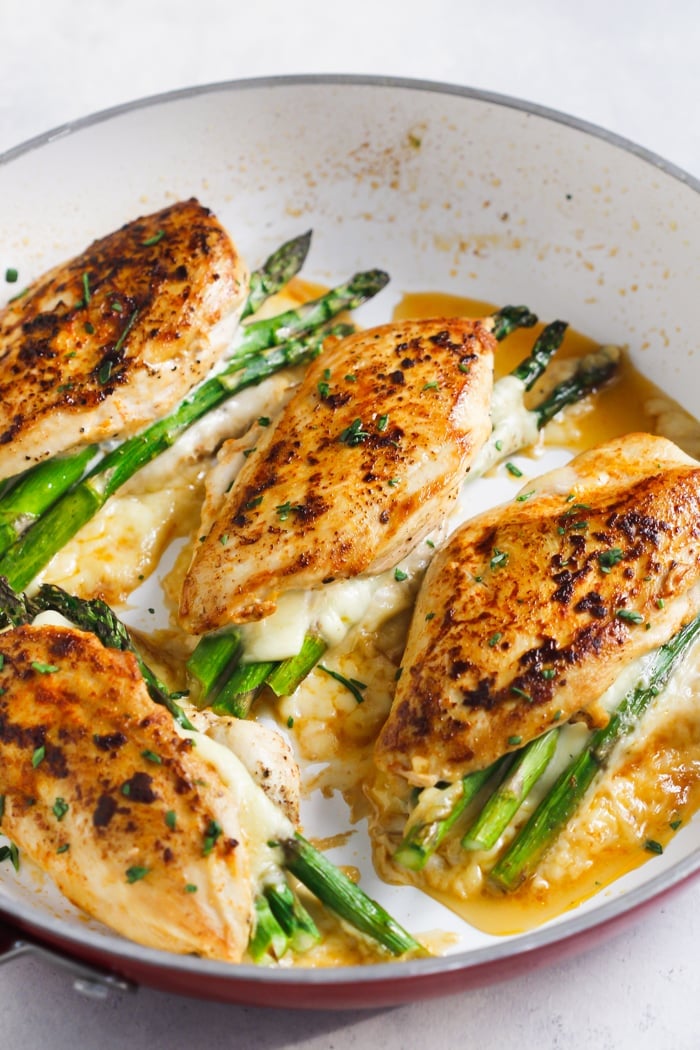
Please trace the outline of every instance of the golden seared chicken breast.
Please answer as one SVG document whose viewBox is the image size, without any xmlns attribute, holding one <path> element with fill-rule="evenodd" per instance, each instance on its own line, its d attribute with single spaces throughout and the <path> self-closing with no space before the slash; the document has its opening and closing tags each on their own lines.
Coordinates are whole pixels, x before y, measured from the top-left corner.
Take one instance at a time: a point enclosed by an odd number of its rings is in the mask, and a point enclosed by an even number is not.
<svg viewBox="0 0 700 1050">
<path fill-rule="evenodd" d="M 234 783 L 225 784 L 203 748 L 176 730 L 171 714 L 150 699 L 133 655 L 103 647 L 95 636 L 68 627 L 46 625 L 18 627 L 0 634 L 0 793 L 5 801 L 0 830 L 47 873 L 70 900 L 123 935 L 148 946 L 237 962 L 247 947 L 253 912 L 250 850 L 239 812 L 246 807 Z"/>
<path fill-rule="evenodd" d="M 419 592 L 393 705 L 375 748 L 376 765 L 421 786 L 450 781 L 484 766 L 581 711 L 593 720 L 606 717 L 595 703 L 629 662 L 665 642 L 700 611 L 700 465 L 666 439 L 633 433 L 586 452 L 529 485 L 512 503 L 490 510 L 459 527 L 431 563 Z"/>
<path fill-rule="evenodd" d="M 130 223 L 98 241 L 76 258 L 49 271 L 0 312 L 0 475 L 7 477 L 73 446 L 130 434 L 170 409 L 209 372 L 230 344 L 247 286 L 247 272 L 228 235 L 210 211 L 192 198 Z"/>
<path fill-rule="evenodd" d="M 320 587 L 332 581 L 382 571 L 395 565 L 451 510 L 473 458 L 489 436 L 494 340 L 484 322 L 442 318 L 395 323 L 356 333 L 327 349 L 309 368 L 295 393 L 249 454 L 205 539 L 198 545 L 184 583 L 180 612 L 183 624 L 197 635 L 229 624 L 261 619 L 274 612 L 279 597 L 287 591 Z"/>
</svg>

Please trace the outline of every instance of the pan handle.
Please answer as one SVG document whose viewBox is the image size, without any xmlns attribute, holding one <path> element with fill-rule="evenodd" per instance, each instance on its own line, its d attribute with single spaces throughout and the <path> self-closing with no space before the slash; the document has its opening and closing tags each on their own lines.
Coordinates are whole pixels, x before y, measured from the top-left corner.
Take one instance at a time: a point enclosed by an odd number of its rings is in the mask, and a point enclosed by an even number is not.
<svg viewBox="0 0 700 1050">
<path fill-rule="evenodd" d="M 72 978 L 74 991 L 92 999 L 105 999 L 114 991 L 135 991 L 136 985 L 112 973 L 63 955 L 35 941 L 9 924 L 4 918 L 0 915 L 0 966 L 26 956 L 40 959 L 68 972 Z"/>
</svg>

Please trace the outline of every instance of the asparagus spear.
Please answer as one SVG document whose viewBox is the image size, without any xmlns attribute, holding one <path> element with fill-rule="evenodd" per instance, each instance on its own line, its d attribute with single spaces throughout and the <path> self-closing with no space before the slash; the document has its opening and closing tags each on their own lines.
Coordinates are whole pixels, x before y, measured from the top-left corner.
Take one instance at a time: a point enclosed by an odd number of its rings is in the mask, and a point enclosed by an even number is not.
<svg viewBox="0 0 700 1050">
<path fill-rule="evenodd" d="M 533 327 L 537 322 L 537 317 L 525 306 L 514 306 L 508 305 L 500 309 L 492 315 L 493 319 L 492 333 L 499 342 L 519 327 Z"/>
<path fill-rule="evenodd" d="M 536 416 L 538 429 L 542 429 L 551 420 L 565 407 L 596 391 L 613 377 L 619 365 L 621 354 L 618 346 L 606 345 L 582 357 L 577 364 L 575 369 L 567 379 L 561 381 L 534 410 Z"/>
<path fill-rule="evenodd" d="M 366 895 L 363 891 L 299 834 L 279 843 L 283 852 L 285 867 L 329 908 L 354 927 L 377 941 L 395 955 L 407 953 L 427 954 L 421 945 L 409 934 L 376 902 Z"/>
<path fill-rule="evenodd" d="M 285 881 L 275 881 L 265 887 L 255 900 L 255 927 L 248 946 L 248 952 L 255 963 L 278 962 L 290 949 L 302 954 L 321 941 L 321 936 L 313 920 L 297 896 Z"/>
<path fill-rule="evenodd" d="M 422 808 L 428 811 L 425 816 L 414 817 L 393 857 L 395 862 L 413 871 L 421 870 L 465 811 L 468 806 L 489 780 L 501 771 L 509 758 L 505 756 L 488 767 L 469 774 L 456 783 L 445 788 L 425 788 Z"/>
<path fill-rule="evenodd" d="M 15 589 L 24 589 L 51 559 L 101 508 L 114 493 L 140 469 L 172 445 L 179 436 L 194 423 L 233 394 L 258 383 L 283 367 L 308 361 L 321 351 L 324 339 L 330 334 L 347 334 L 348 326 L 338 326 L 278 346 L 249 360 L 233 362 L 221 373 L 206 381 L 169 416 L 154 423 L 104 456 L 82 481 L 59 500 L 0 557 L 0 575 L 6 575 Z"/>
<path fill-rule="evenodd" d="M 266 684 L 277 697 L 288 696 L 292 694 L 317 663 L 326 650 L 328 644 L 320 637 L 309 633 L 305 638 L 299 653 L 295 656 L 279 662 L 267 677 Z"/>
<path fill-rule="evenodd" d="M 525 390 L 530 390 L 536 381 L 541 377 L 554 354 L 561 344 L 568 326 L 567 322 L 556 320 L 547 325 L 536 340 L 530 355 L 517 365 L 510 374 L 514 378 L 521 382 Z"/>
<path fill-rule="evenodd" d="M 264 893 L 273 914 L 289 939 L 289 947 L 298 952 L 307 951 L 321 940 L 321 935 L 314 921 L 299 899 L 286 882 L 275 882 L 265 888 Z"/>
<path fill-rule="evenodd" d="M 375 269 L 356 274 L 347 282 L 330 290 L 322 296 L 270 318 L 251 322 L 239 330 L 240 336 L 234 348 L 231 360 L 238 363 L 261 351 L 307 334 L 325 325 L 340 313 L 353 310 L 381 291 L 390 279 L 384 271 Z"/>
<path fill-rule="evenodd" d="M 241 646 L 240 631 L 232 630 L 208 635 L 201 638 L 186 664 L 189 686 L 189 699 L 198 707 L 205 707 L 222 670 L 236 664 Z"/>
<path fill-rule="evenodd" d="M 302 268 L 309 250 L 312 234 L 310 230 L 304 234 L 284 243 L 271 254 L 261 266 L 250 274 L 248 295 L 241 314 L 241 321 L 256 312 L 268 298 L 280 291 Z"/>
<path fill-rule="evenodd" d="M 32 468 L 22 475 L 0 502 L 0 554 L 4 551 L 66 491 L 82 477 L 88 465 L 98 451 L 98 445 L 89 445 L 77 453 L 55 457 Z"/>
<path fill-rule="evenodd" d="M 264 686 L 267 676 L 278 666 L 272 660 L 247 663 L 239 663 L 216 691 L 210 706 L 215 713 L 240 718 L 247 718 L 254 701 Z"/>
<path fill-rule="evenodd" d="M 506 891 L 514 890 L 533 873 L 539 860 L 569 820 L 598 772 L 605 768 L 615 745 L 637 725 L 643 714 L 662 690 L 700 632 L 699 615 L 653 654 L 640 681 L 625 695 L 605 727 L 593 733 L 583 751 L 564 771 L 490 873 L 489 879 L 494 886 Z"/>
<path fill-rule="evenodd" d="M 269 900 L 264 894 L 259 894 L 254 901 L 255 913 L 255 922 L 254 931 L 248 945 L 248 952 L 254 962 L 259 963 L 265 960 L 266 955 L 276 961 L 282 958 L 289 946 L 289 938 L 273 913 Z"/>
<path fill-rule="evenodd" d="M 489 439 L 482 448 L 471 468 L 469 480 L 479 477 L 527 444 L 530 430 L 532 438 L 564 408 L 581 400 L 598 390 L 616 374 L 621 355 L 618 347 L 608 345 L 601 347 L 579 359 L 571 375 L 556 385 L 543 401 L 529 411 L 522 408 L 522 392 L 526 387 L 514 388 L 513 380 L 520 381 L 514 373 L 498 381 L 494 388 L 494 401 L 498 402 L 494 415 L 494 428 Z M 522 413 L 521 425 L 516 427 L 510 425 L 514 416 L 518 411 Z"/>
<path fill-rule="evenodd" d="M 511 821 L 550 762 L 555 752 L 558 736 L 558 729 L 552 729 L 530 742 L 517 753 L 515 761 L 495 791 L 490 795 L 481 811 L 462 838 L 461 843 L 463 848 L 471 850 L 488 850 L 494 846 Z"/>
</svg>

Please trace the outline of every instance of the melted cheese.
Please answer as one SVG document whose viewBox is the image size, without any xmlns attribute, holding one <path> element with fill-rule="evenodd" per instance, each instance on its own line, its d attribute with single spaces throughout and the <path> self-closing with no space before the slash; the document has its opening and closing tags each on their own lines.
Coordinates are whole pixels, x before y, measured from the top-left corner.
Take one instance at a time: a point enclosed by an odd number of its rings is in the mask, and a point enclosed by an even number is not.
<svg viewBox="0 0 700 1050">
<path fill-rule="evenodd" d="M 383 573 L 340 580 L 314 591 L 290 591 L 280 597 L 276 612 L 265 619 L 241 626 L 245 661 L 280 660 L 298 654 L 307 633 L 314 633 L 323 638 L 330 647 L 339 645 L 353 627 L 361 623 L 366 630 L 375 631 L 388 619 L 411 606 L 432 550 L 428 543 L 423 543 L 397 566 Z"/>
<path fill-rule="evenodd" d="M 237 800 L 241 826 L 246 834 L 246 845 L 250 858 L 251 870 L 255 885 L 260 888 L 267 880 L 282 881 L 279 852 L 268 844 L 272 841 L 294 837 L 295 827 L 256 783 L 240 760 L 230 749 L 203 733 L 188 731 L 176 725 L 179 735 L 193 740 L 199 755 L 215 769 L 218 777 L 224 785 L 232 790 Z"/>
</svg>

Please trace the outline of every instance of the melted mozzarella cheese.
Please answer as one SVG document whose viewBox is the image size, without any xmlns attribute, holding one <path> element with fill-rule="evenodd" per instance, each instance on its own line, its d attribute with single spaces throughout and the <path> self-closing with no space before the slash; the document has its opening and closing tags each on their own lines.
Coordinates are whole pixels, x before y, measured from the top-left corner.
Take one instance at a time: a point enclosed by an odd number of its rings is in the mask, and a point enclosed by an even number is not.
<svg viewBox="0 0 700 1050">
<path fill-rule="evenodd" d="M 491 404 L 492 434 L 475 458 L 470 474 L 476 477 L 483 475 L 504 456 L 512 452 L 536 444 L 539 434 L 536 415 L 527 409 L 524 403 L 524 395 L 525 389 L 522 381 L 511 375 L 502 378 L 494 385 Z"/>
<path fill-rule="evenodd" d="M 329 647 L 340 644 L 352 628 L 361 622 L 367 630 L 374 631 L 385 621 L 407 608 L 413 601 L 433 548 L 424 542 L 397 566 L 380 574 L 363 576 L 337 581 L 315 591 L 290 591 L 280 597 L 275 613 L 263 619 L 241 626 L 245 662 L 286 659 L 299 653 L 306 634 L 312 633 L 323 638 Z"/>
<path fill-rule="evenodd" d="M 282 811 L 255 782 L 241 760 L 227 747 L 203 733 L 184 730 L 175 723 L 175 728 L 180 735 L 193 741 L 199 755 L 212 766 L 223 784 L 234 791 L 238 804 L 240 823 L 246 834 L 246 846 L 249 854 L 252 877 L 256 886 L 262 886 L 267 880 L 279 881 L 280 858 L 276 850 L 268 845 L 272 841 L 291 838 L 295 835 L 295 828 Z"/>
</svg>

